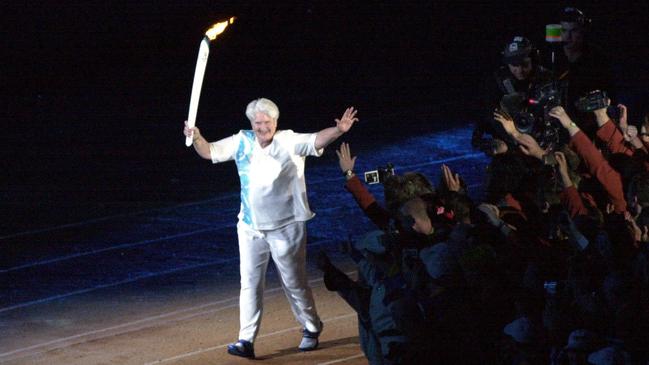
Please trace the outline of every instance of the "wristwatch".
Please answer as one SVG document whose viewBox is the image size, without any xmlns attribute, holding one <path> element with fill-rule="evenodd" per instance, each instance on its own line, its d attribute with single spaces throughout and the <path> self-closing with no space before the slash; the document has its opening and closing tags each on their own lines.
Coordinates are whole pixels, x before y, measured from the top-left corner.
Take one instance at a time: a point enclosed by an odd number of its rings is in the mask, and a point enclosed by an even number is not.
<svg viewBox="0 0 649 365">
<path fill-rule="evenodd" d="M 346 170 L 343 174 L 346 178 L 350 178 L 355 175 L 354 174 L 353 170 L 349 169 L 350 170 Z"/>
</svg>

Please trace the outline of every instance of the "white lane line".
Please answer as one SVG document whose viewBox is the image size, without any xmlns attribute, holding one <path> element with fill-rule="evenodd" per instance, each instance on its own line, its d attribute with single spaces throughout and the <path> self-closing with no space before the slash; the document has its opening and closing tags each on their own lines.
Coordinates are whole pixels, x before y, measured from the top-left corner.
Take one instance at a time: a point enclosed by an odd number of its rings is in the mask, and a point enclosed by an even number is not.
<svg viewBox="0 0 649 365">
<path fill-rule="evenodd" d="M 339 363 L 354 359 L 359 358 L 366 356 L 362 353 L 348 357 L 330 361 L 321 363 L 317 364 L 319 365 L 327 365 Z"/>
<path fill-rule="evenodd" d="M 197 234 L 236 226 L 236 224 L 232 224 L 230 225 L 222 226 L 218 227 L 204 228 L 192 231 L 151 239 L 130 243 L 126 243 L 95 250 L 87 251 L 69 255 L 61 256 L 54 258 L 30 263 L 1 270 L 0 273 L 5 273 L 19 270 L 63 261 L 76 258 L 97 254 L 120 249 L 135 247 L 148 244 L 172 239 L 185 237 Z"/>
<path fill-rule="evenodd" d="M 161 359 L 151 362 L 145 363 L 145 365 L 150 365 L 159 364 L 182 359 L 193 356 L 227 347 L 228 343 L 215 346 L 200 349 L 186 353 L 180 354 L 169 358 Z M 281 334 L 298 330 L 302 328 L 301 326 L 297 326 L 273 332 L 268 333 L 258 336 L 258 338 L 262 338 L 269 337 Z M 357 314 L 355 312 L 326 319 L 322 321 L 326 323 L 356 316 Z"/>
<path fill-rule="evenodd" d="M 130 332 L 191 318 L 197 316 L 219 311 L 238 306 L 238 301 L 239 297 L 236 296 L 220 300 L 156 315 L 125 323 L 100 329 L 89 331 L 66 337 L 55 339 L 50 341 L 13 350 L 4 353 L 0 353 L 0 361 L 7 361 L 19 358 L 36 355 L 50 350 L 64 348 L 68 346 L 82 344 L 90 340 L 95 340 L 102 337 L 89 337 L 95 335 L 110 332 L 116 330 L 124 329 L 124 330 L 109 334 L 103 337 L 121 335 Z M 275 293 L 281 291 L 283 287 L 279 286 L 274 288 L 264 290 L 264 298 L 273 297 Z M 11 359 L 2 359 L 5 357 L 26 352 L 32 350 L 62 344 L 62 345 L 51 348 L 26 353 Z M 213 306 L 215 306 L 233 301 L 237 302 L 204 311 L 193 313 L 192 312 Z M 324 280 L 321 278 L 316 278 L 308 281 L 311 286 Z M 185 313 L 190 313 L 179 318 L 168 318 Z M 86 339 L 82 341 L 73 341 L 85 337 Z M 345 273 L 351 276 L 355 271 Z"/>
<path fill-rule="evenodd" d="M 232 257 L 234 258 L 217 260 L 199 264 L 183 266 L 183 267 L 154 272 L 111 283 L 98 285 L 91 287 L 53 296 L 18 304 L 11 306 L 0 308 L 0 313 L 31 306 L 80 294 L 91 292 L 96 290 L 103 289 L 130 283 L 140 280 L 174 273 L 182 271 L 231 262 L 239 260 L 239 257 Z M 324 240 L 307 245 L 307 248 L 321 245 L 335 240 Z"/>
</svg>

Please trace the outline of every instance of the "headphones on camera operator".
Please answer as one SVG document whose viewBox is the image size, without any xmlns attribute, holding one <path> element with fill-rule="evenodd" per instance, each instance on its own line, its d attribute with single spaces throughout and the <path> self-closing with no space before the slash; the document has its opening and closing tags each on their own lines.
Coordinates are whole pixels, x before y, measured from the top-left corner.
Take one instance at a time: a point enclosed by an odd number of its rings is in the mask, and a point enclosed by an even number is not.
<svg viewBox="0 0 649 365">
<path fill-rule="evenodd" d="M 526 58 L 530 58 L 532 69 L 536 68 L 539 64 L 540 52 L 531 42 L 528 38 L 521 36 L 515 36 L 505 47 L 501 52 L 503 63 L 506 65 L 520 65 Z M 517 91 L 514 86 L 515 82 L 506 66 L 505 65 L 504 72 L 502 68 L 497 71 L 495 75 L 500 90 L 506 95 L 516 93 Z"/>
<path fill-rule="evenodd" d="M 516 36 L 507 44 L 502 52 L 503 63 L 510 65 L 520 64 L 527 58 L 531 59 L 534 75 L 529 81 L 528 90 L 516 90 L 515 83 L 510 71 L 505 78 L 501 71 L 497 76 L 500 89 L 504 94 L 501 99 L 500 106 L 502 110 L 506 112 L 513 118 L 515 126 L 520 132 L 532 135 L 544 147 L 561 144 L 561 129 L 556 128 L 547 117 L 548 110 L 557 105 L 561 105 L 564 98 L 564 90 L 555 83 L 551 72 L 539 65 L 540 52 L 526 37 Z"/>
</svg>

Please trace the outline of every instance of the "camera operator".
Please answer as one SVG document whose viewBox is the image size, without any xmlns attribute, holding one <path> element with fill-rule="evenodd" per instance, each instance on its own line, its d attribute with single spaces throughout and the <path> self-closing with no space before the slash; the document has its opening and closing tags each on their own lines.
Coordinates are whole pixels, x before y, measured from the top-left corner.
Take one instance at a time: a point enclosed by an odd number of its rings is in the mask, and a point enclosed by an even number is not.
<svg viewBox="0 0 649 365">
<path fill-rule="evenodd" d="M 567 82 L 567 102 L 565 106 L 568 114 L 574 117 L 576 122 L 584 133 L 592 139 L 597 128 L 591 113 L 580 112 L 574 104 L 579 98 L 594 90 L 603 90 L 613 99 L 615 99 L 613 78 L 610 63 L 606 54 L 592 43 L 591 34 L 591 19 L 587 18 L 581 10 L 571 7 L 566 7 L 561 11 L 560 16 L 562 47 L 563 52 L 559 52 L 556 77 L 563 82 Z"/>
<path fill-rule="evenodd" d="M 538 51 L 526 37 L 516 36 L 505 46 L 502 52 L 504 65 L 500 67 L 488 81 L 486 87 L 485 100 L 487 104 L 484 109 L 502 108 L 502 103 L 509 104 L 506 108 L 508 113 L 512 115 L 519 111 L 525 102 L 536 87 L 547 84 L 553 79 L 550 71 L 540 65 Z M 489 155 L 505 152 L 516 144 L 501 127 L 491 119 L 486 119 L 479 122 L 473 133 L 472 140 L 472 146 L 483 151 Z M 484 137 L 485 132 L 493 137 L 489 139 Z"/>
</svg>

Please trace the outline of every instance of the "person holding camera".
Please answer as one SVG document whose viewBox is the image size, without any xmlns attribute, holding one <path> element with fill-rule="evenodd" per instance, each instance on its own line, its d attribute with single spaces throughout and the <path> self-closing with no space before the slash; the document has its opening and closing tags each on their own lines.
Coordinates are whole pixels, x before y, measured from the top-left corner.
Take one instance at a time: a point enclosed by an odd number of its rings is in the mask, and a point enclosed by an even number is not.
<svg viewBox="0 0 649 365">
<path fill-rule="evenodd" d="M 434 187 L 422 174 L 408 173 L 402 176 L 390 175 L 383 180 L 387 207 L 381 206 L 354 171 L 356 157 L 352 156 L 349 145 L 343 142 L 337 153 L 341 170 L 346 180 L 345 188 L 351 193 L 365 214 L 379 230 L 370 232 L 360 240 L 348 244 L 345 249 L 357 264 L 359 271 L 359 281 L 354 281 L 332 264 L 323 251 L 318 258 L 318 266 L 323 271 L 325 285 L 329 291 L 335 291 L 358 313 L 359 335 L 362 349 L 371 364 L 395 364 L 420 363 L 425 346 L 421 346 L 422 341 L 427 342 L 426 338 L 417 334 L 413 328 L 422 323 L 419 309 L 415 306 L 412 292 L 405 288 L 412 288 L 419 285 L 410 281 L 425 274 L 422 265 L 411 266 L 406 253 L 418 246 L 416 241 L 432 233 L 433 228 L 426 215 L 412 214 L 400 210 L 412 199 L 421 195 L 433 195 Z M 411 280 L 404 281 L 405 271 Z"/>
<path fill-rule="evenodd" d="M 276 130 L 280 111 L 275 103 L 265 98 L 250 101 L 245 111 L 252 128 L 215 142 L 208 142 L 196 127 L 190 129 L 185 121 L 184 135 L 193 139 L 193 145 L 199 156 L 217 163 L 235 160 L 241 182 L 241 206 L 237 228 L 239 243 L 241 284 L 240 303 L 240 328 L 238 341 L 228 346 L 228 354 L 249 358 L 255 358 L 253 343 L 257 335 L 261 321 L 266 269 L 271 256 L 279 272 L 283 287 L 297 320 L 303 327 L 303 337 L 298 349 L 305 351 L 315 350 L 318 346 L 318 339 L 323 326 L 317 313 L 313 297 L 307 281 L 306 270 L 306 221 L 315 216 L 308 206 L 304 173 L 306 156 L 321 156 L 325 147 L 348 131 L 358 119 L 354 107 L 347 108 L 341 118 L 335 120 L 336 125 L 322 130 L 316 133 L 302 134 L 287 130 Z"/>
<path fill-rule="evenodd" d="M 609 163 L 588 137 L 572 119 L 568 115 L 563 107 L 559 106 L 554 108 L 550 111 L 550 115 L 560 121 L 561 125 L 565 128 L 571 137 L 570 146 L 583 160 L 588 169 L 589 173 L 597 179 L 607 193 L 610 202 L 613 206 L 616 213 L 622 214 L 626 211 L 627 205 L 624 195 L 621 178 L 620 174 L 611 167 Z M 608 120 L 608 116 L 605 107 L 594 111 L 596 121 Z"/>
<path fill-rule="evenodd" d="M 562 49 L 557 60 L 557 69 L 556 77 L 567 84 L 567 101 L 564 106 L 568 114 L 574 117 L 575 121 L 589 138 L 593 138 L 597 128 L 592 114 L 579 110 L 575 103 L 582 97 L 595 90 L 605 91 L 611 98 L 615 99 L 614 82 L 609 59 L 605 53 L 593 44 L 591 37 L 591 26 L 592 20 L 585 15 L 581 10 L 573 7 L 565 7 L 559 15 L 562 31 L 561 35 Z"/>
<path fill-rule="evenodd" d="M 487 103 L 485 109 L 502 109 L 512 116 L 526 108 L 525 104 L 535 89 L 552 81 L 552 76 L 551 72 L 539 64 L 539 54 L 537 48 L 526 38 L 522 36 L 515 36 L 511 41 L 507 43 L 502 52 L 503 64 L 494 74 L 493 78 L 489 78 L 485 99 Z M 472 136 L 472 146 L 483 151 L 489 155 L 503 153 L 516 144 L 502 128 L 499 124 L 489 118 L 477 124 Z M 491 139 L 483 137 L 485 133 L 492 135 Z"/>
</svg>

